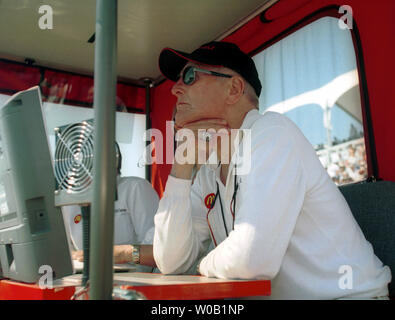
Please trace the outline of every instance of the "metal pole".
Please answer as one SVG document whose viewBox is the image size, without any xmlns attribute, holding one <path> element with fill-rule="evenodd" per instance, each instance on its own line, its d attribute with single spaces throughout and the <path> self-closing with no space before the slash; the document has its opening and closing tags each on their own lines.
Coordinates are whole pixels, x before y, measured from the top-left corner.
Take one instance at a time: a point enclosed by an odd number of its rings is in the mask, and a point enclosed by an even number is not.
<svg viewBox="0 0 395 320">
<path fill-rule="evenodd" d="M 111 299 L 112 295 L 113 277 L 114 202 L 115 198 L 116 175 L 115 160 L 115 121 L 117 66 L 117 0 L 96 0 L 96 33 L 94 87 L 94 161 L 93 170 L 94 174 L 93 185 L 93 194 L 91 222 L 91 229 L 90 274 L 90 299 Z"/>
<path fill-rule="evenodd" d="M 152 86 L 152 80 L 148 78 L 145 78 L 144 80 L 146 96 L 146 130 L 149 130 L 151 127 L 150 115 L 151 97 L 150 90 Z M 151 181 L 151 166 L 147 164 L 145 166 L 145 177 L 150 183 Z M 146 146 L 150 146 L 151 141 L 146 141 Z"/>
</svg>

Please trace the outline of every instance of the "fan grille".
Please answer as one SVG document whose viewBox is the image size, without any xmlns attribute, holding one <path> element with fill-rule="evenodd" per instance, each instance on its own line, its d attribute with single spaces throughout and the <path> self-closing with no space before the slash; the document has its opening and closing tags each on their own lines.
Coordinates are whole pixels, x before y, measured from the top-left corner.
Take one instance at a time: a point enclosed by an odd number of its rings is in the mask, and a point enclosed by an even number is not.
<svg viewBox="0 0 395 320">
<path fill-rule="evenodd" d="M 55 128 L 56 139 L 55 160 L 55 173 L 57 188 L 59 190 L 65 190 L 69 193 L 77 193 L 85 190 L 92 183 L 93 153 L 93 124 L 91 120 L 81 122 L 69 125 L 63 129 Z"/>
</svg>

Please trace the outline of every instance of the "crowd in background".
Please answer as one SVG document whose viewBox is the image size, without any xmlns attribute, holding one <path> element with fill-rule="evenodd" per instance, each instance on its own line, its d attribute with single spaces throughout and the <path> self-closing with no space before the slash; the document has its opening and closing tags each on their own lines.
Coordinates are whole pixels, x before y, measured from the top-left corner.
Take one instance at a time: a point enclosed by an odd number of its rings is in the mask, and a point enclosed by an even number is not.
<svg viewBox="0 0 395 320">
<path fill-rule="evenodd" d="M 361 181 L 367 178 L 368 174 L 367 169 L 366 153 L 363 139 L 356 139 L 340 145 L 330 148 L 328 157 L 328 149 L 324 149 L 317 152 L 318 156 L 332 179 L 337 185 L 341 185 Z"/>
</svg>

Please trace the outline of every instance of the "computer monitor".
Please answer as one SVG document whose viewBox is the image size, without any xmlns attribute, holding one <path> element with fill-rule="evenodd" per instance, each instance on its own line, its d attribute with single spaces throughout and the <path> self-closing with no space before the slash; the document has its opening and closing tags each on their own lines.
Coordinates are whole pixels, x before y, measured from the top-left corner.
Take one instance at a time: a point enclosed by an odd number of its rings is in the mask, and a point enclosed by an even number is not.
<svg viewBox="0 0 395 320">
<path fill-rule="evenodd" d="M 53 168 L 42 110 L 40 87 L 34 87 L 28 90 L 19 92 L 10 98 L 0 110 L 0 258 L 1 262 L 0 277 L 31 283 L 36 283 L 43 277 L 45 272 L 52 271 L 52 279 L 57 279 L 73 273 L 71 257 L 61 209 L 55 206 L 54 199 L 55 181 Z"/>
</svg>

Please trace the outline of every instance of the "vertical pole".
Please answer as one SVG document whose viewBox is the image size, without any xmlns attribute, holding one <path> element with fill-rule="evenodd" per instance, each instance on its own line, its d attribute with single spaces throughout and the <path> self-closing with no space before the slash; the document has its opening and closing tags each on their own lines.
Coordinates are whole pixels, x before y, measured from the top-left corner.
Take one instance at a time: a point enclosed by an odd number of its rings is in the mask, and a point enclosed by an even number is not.
<svg viewBox="0 0 395 320">
<path fill-rule="evenodd" d="M 113 282 L 113 259 L 114 207 L 116 182 L 115 153 L 115 121 L 117 66 L 117 0 L 96 0 L 96 32 L 94 86 L 94 136 L 93 195 L 91 221 L 91 228 L 90 275 L 90 299 L 97 300 L 111 299 Z"/>
<path fill-rule="evenodd" d="M 146 130 L 149 130 L 151 127 L 150 114 L 151 98 L 151 94 L 152 80 L 148 78 L 145 78 L 144 80 L 146 96 L 146 106 L 145 104 L 146 110 Z M 151 166 L 147 164 L 145 166 L 145 177 L 150 183 L 151 181 Z M 146 146 L 150 146 L 151 141 L 146 141 Z"/>
</svg>

